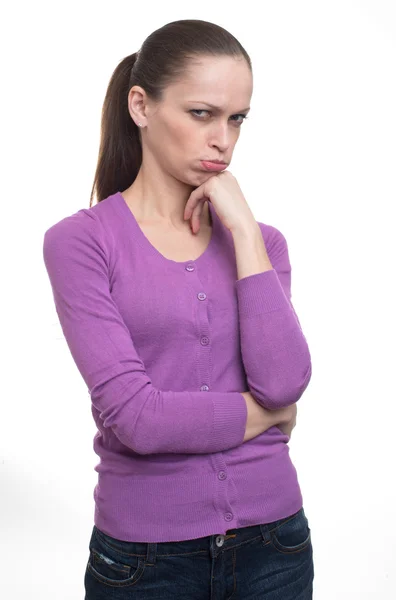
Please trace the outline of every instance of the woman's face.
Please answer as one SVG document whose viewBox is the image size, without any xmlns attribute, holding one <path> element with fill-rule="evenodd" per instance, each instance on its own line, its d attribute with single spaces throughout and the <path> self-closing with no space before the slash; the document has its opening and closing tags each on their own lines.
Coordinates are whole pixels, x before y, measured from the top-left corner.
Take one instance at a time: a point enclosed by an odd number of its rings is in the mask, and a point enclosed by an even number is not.
<svg viewBox="0 0 396 600">
<path fill-rule="evenodd" d="M 187 184 L 199 186 L 213 174 L 204 170 L 200 160 L 221 160 L 229 164 L 243 125 L 244 115 L 248 114 L 253 87 L 252 74 L 244 58 L 218 57 L 201 57 L 192 63 L 183 81 L 166 87 L 162 101 L 155 104 L 146 98 L 145 129 L 142 139 L 144 157 L 157 162 L 161 169 Z M 208 103 L 218 107 L 213 108 Z"/>
</svg>

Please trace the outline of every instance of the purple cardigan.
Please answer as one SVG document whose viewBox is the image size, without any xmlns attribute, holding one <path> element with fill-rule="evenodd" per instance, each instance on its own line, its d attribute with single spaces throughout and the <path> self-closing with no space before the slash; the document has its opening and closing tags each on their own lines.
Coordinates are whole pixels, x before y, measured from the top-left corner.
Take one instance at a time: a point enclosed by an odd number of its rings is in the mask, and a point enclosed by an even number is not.
<svg viewBox="0 0 396 600">
<path fill-rule="evenodd" d="M 147 239 L 120 191 L 89 208 L 84 208 L 52 225 L 44 234 L 43 255 L 60 323 L 73 359 L 90 392 L 92 414 L 98 429 L 92 444 L 100 460 L 95 467 L 99 478 L 93 494 L 95 503 L 94 524 L 105 533 L 121 540 L 143 542 L 177 541 L 224 533 L 229 529 L 270 522 L 293 514 L 303 506 L 296 470 L 289 456 L 288 437 L 277 426 L 243 443 L 247 416 L 246 403 L 241 393 L 250 390 L 258 402 L 269 409 L 280 408 L 299 401 L 311 378 L 311 358 L 307 343 L 291 301 L 291 269 L 285 236 L 273 226 L 259 223 L 273 269 L 238 280 L 232 234 L 223 225 L 212 204 L 208 203 L 213 223 L 210 244 L 198 259 L 179 262 L 164 257 Z"/>
</svg>

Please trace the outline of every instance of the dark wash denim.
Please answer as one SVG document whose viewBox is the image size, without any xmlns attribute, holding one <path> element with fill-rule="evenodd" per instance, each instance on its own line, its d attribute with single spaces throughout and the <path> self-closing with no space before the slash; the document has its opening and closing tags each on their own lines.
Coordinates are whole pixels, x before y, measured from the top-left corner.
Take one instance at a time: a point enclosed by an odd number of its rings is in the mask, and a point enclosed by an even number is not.
<svg viewBox="0 0 396 600">
<path fill-rule="evenodd" d="M 298 512 L 290 516 L 270 523 L 229 530 L 226 535 L 212 535 L 196 539 L 174 542 L 148 543 L 122 541 L 105 534 L 94 525 L 89 545 L 89 557 L 84 578 L 85 600 L 131 600 L 135 598 L 142 600 L 259 600 L 312 600 L 314 572 L 313 553 L 310 528 L 303 507 Z"/>
</svg>

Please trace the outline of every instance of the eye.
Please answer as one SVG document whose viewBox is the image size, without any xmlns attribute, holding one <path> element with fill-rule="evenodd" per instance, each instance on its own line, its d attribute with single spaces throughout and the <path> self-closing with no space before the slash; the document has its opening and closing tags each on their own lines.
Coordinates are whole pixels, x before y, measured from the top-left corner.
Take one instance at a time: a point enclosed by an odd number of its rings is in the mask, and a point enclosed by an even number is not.
<svg viewBox="0 0 396 600">
<path fill-rule="evenodd" d="M 241 117 L 242 119 L 241 121 L 237 122 L 237 125 L 241 125 L 242 124 L 244 120 L 248 118 L 248 116 L 244 114 L 235 114 L 237 115 L 232 115 L 232 117 Z M 192 113 L 197 113 L 207 112 L 209 113 L 210 111 L 202 109 L 193 109 L 189 111 Z M 201 118 L 199 115 L 194 114 L 194 116 L 195 116 L 202 120 L 202 116 Z"/>
<path fill-rule="evenodd" d="M 200 112 L 209 112 L 209 111 L 201 109 L 194 109 L 189 112 L 195 113 Z M 194 116 L 198 116 L 200 115 L 196 115 Z"/>
</svg>

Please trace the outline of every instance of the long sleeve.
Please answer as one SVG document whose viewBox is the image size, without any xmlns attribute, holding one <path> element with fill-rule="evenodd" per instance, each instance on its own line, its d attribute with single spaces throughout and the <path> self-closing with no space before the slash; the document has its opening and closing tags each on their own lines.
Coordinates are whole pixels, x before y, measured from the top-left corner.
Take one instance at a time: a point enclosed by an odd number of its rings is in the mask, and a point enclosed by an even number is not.
<svg viewBox="0 0 396 600">
<path fill-rule="evenodd" d="M 245 399 L 240 392 L 192 391 L 163 391 L 154 387 L 138 354 L 130 333 L 111 295 L 109 281 L 108 249 L 106 253 L 105 229 L 96 215 L 91 211 L 81 211 L 60 221 L 48 229 L 44 234 L 43 253 L 44 261 L 51 285 L 57 314 L 72 357 L 89 390 L 92 403 L 98 411 L 104 427 L 110 428 L 122 443 L 140 454 L 165 453 L 211 453 L 227 450 L 243 443 L 247 418 L 247 409 Z"/>
<path fill-rule="evenodd" d="M 310 351 L 299 321 L 291 301 L 291 268 L 286 239 L 280 231 L 271 226 L 266 226 L 270 234 L 266 247 L 273 269 L 254 274 L 236 281 L 242 358 L 250 391 L 260 404 L 270 410 L 288 406 L 298 401 L 309 384 L 312 370 Z M 264 237 L 264 226 L 260 223 L 260 228 Z"/>
</svg>

